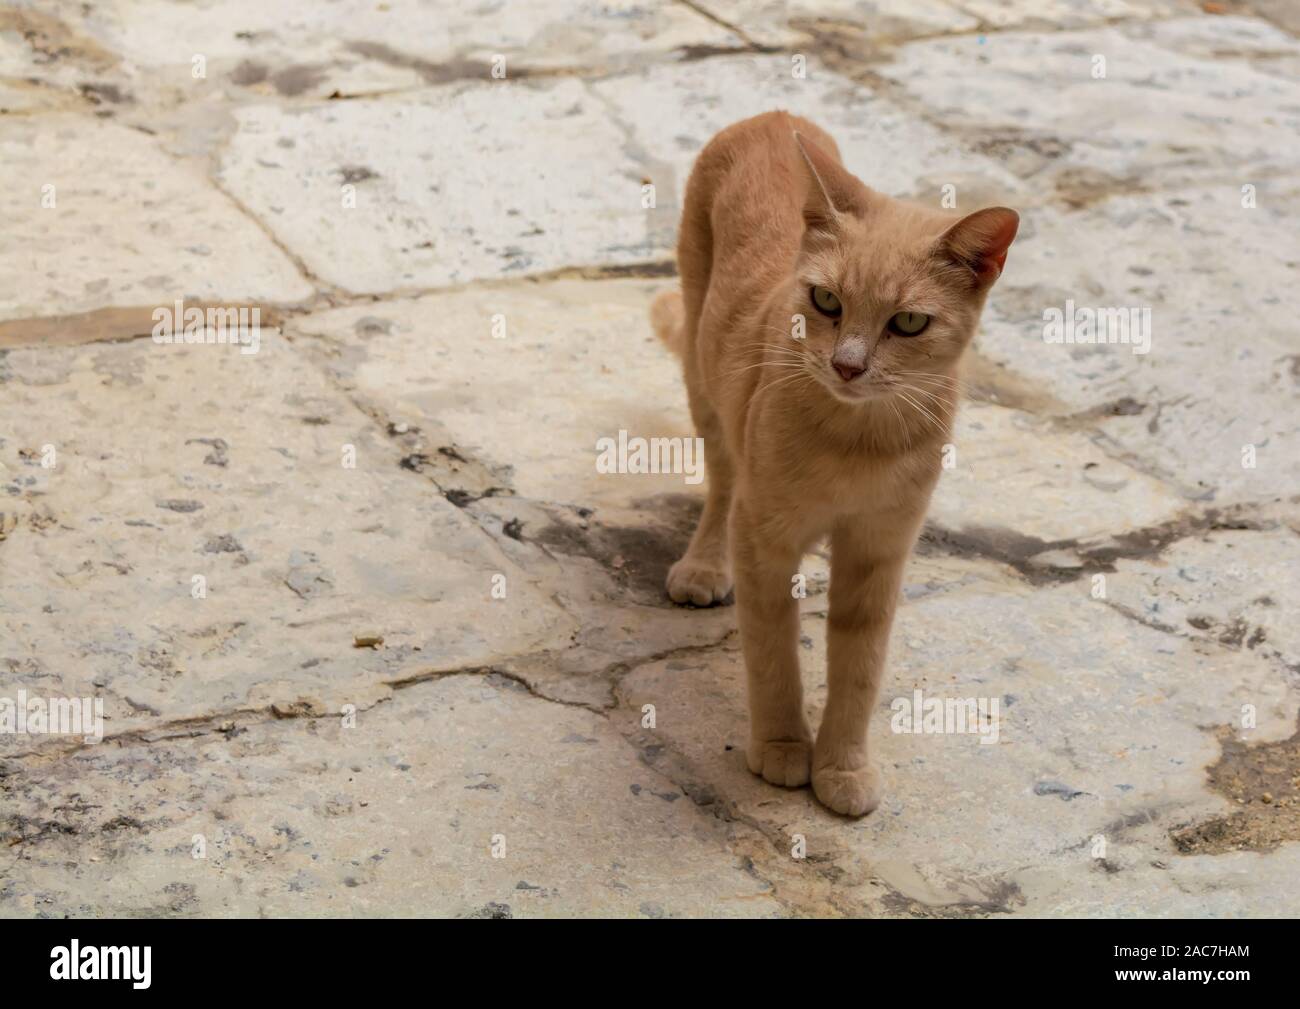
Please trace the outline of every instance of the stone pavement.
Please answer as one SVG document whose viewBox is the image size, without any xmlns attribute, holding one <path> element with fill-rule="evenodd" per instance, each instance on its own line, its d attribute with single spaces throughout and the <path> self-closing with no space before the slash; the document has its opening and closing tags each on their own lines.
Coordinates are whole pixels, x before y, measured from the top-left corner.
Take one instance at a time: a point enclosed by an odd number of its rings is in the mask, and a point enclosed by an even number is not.
<svg viewBox="0 0 1300 1009">
<path fill-rule="evenodd" d="M 105 739 L 0 733 L 0 915 L 175 915 L 723 916 L 1300 915 L 1300 577 L 1298 192 L 1300 17 L 1286 0 L 1198 5 L 1187 0 L 633 0 L 455 3 L 119 0 L 91 5 L 24 3 L 0 8 L 0 635 L 0 697 L 102 699 Z M 877 813 L 848 821 L 745 770 L 745 698 L 732 609 L 674 609 L 660 587 L 697 514 L 701 490 L 678 475 L 600 474 L 597 438 L 691 435 L 677 366 L 651 338 L 645 308 L 671 278 L 682 186 L 696 151 L 722 125 L 776 106 L 811 116 L 837 136 L 849 167 L 894 196 L 1017 207 L 1024 222 L 972 358 L 954 457 L 908 580 L 875 729 L 888 792 Z M 177 303 L 258 308 L 258 345 L 155 343 L 155 310 Z M 1068 307 L 1150 310 L 1150 346 L 1046 342 L 1044 314 Z M 997 743 L 972 732 L 891 732 L 915 696 L 998 703 Z M 822 705 L 826 561 L 808 559 L 804 665 L 813 719 Z"/>
</svg>

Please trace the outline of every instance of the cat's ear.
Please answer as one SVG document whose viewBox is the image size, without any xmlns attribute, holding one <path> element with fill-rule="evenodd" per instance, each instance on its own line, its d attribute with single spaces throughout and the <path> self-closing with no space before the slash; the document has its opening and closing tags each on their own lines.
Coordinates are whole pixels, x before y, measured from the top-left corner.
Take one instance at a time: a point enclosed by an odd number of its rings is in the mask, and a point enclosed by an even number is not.
<svg viewBox="0 0 1300 1009">
<path fill-rule="evenodd" d="M 1009 248 L 1017 233 L 1019 220 L 1017 212 L 1004 207 L 993 207 L 977 211 L 963 218 L 946 231 L 938 244 L 945 257 L 971 270 L 977 286 L 989 286 L 1001 275 Z"/>
<path fill-rule="evenodd" d="M 833 233 L 839 217 L 843 214 L 861 213 L 865 207 L 864 193 L 865 187 L 835 159 L 806 137 L 795 131 L 794 138 L 806 170 L 807 194 L 803 212 L 806 228 L 810 230 Z"/>
</svg>

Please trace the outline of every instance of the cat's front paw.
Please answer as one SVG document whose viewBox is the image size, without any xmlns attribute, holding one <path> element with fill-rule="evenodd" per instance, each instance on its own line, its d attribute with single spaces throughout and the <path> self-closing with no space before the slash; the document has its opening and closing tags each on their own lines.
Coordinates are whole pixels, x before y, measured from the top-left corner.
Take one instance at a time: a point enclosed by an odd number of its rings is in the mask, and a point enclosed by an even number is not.
<svg viewBox="0 0 1300 1009">
<path fill-rule="evenodd" d="M 857 817 L 872 812 L 879 804 L 883 794 L 881 776 L 878 768 L 873 763 L 858 769 L 846 769 L 830 767 L 819 767 L 812 772 L 812 782 L 815 795 L 825 806 L 839 814 Z"/>
<path fill-rule="evenodd" d="M 747 760 L 750 770 L 770 783 L 785 787 L 798 787 L 809 783 L 812 747 L 810 742 L 795 740 L 761 741 L 752 739 L 747 748 Z"/>
<path fill-rule="evenodd" d="M 675 563 L 669 571 L 666 581 L 667 592 L 674 603 L 706 607 L 724 602 L 733 588 L 731 575 L 724 565 L 698 561 L 687 555 Z"/>
</svg>

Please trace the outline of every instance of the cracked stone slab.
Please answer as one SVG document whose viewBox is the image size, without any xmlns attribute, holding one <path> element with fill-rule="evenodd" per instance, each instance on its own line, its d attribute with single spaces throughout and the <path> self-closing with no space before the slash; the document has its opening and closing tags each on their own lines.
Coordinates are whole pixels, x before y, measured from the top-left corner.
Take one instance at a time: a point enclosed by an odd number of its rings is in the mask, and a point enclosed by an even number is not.
<svg viewBox="0 0 1300 1009">
<path fill-rule="evenodd" d="M 669 247 L 649 234 L 641 200 L 641 174 L 624 149 L 623 130 L 580 81 L 563 79 L 550 82 L 502 81 L 426 89 L 413 98 L 335 103 L 291 110 L 272 105 L 245 106 L 237 111 L 238 127 L 220 161 L 219 180 L 322 279 L 349 292 L 374 293 L 450 285 L 485 278 L 535 273 L 578 264 L 625 264 L 661 257 Z"/>
<path fill-rule="evenodd" d="M 9 351 L 3 385 L 13 427 L 0 439 L 0 508 L 11 520 L 0 550 L 0 685 L 38 695 L 104 696 L 110 734 L 251 706 L 336 711 L 345 702 L 364 707 L 387 693 L 386 683 L 432 669 L 477 665 L 566 643 L 574 625 L 471 519 L 402 467 L 371 419 L 348 402 L 275 331 L 264 331 L 256 356 L 221 345 L 169 346 L 146 340 L 97 346 Z M 354 648 L 356 635 L 384 637 L 383 648 Z M 5 737 L 10 752 L 27 748 L 18 737 Z M 505 598 L 493 598 L 497 578 Z"/>
<path fill-rule="evenodd" d="M 872 727 L 887 789 L 881 808 L 863 820 L 840 819 L 816 804 L 808 789 L 780 790 L 753 776 L 745 766 L 744 670 L 738 650 L 672 658 L 638 668 L 620 683 L 623 722 L 652 763 L 698 797 L 713 797 L 728 814 L 762 829 L 778 852 L 804 837 L 810 861 L 833 881 L 843 907 L 906 914 L 1283 914 L 1300 909 L 1289 881 L 1300 861 L 1296 845 L 1264 857 L 1248 855 L 1219 862 L 1179 858 L 1167 834 L 1176 825 L 1224 812 L 1226 804 L 1206 788 L 1205 767 L 1217 758 L 1216 725 L 1240 726 L 1244 703 L 1256 706 L 1258 727 L 1234 730 L 1254 742 L 1292 734 L 1300 695 L 1261 657 L 1156 631 L 1091 598 L 1087 579 L 1044 591 L 989 574 L 985 580 L 903 603 L 894 632 L 890 664 Z M 998 743 L 983 744 L 977 734 L 893 732 L 901 700 L 912 701 L 917 689 L 927 698 L 999 701 Z M 806 615 L 801 649 L 807 704 L 814 727 L 824 706 L 825 620 Z M 646 704 L 655 705 L 656 727 L 644 730 L 638 721 Z M 1105 867 L 1092 856 L 1096 837 L 1106 840 Z"/>
<path fill-rule="evenodd" d="M 627 430 L 635 437 L 694 437 L 678 366 L 649 331 L 646 310 L 659 282 L 566 280 L 498 288 L 483 286 L 412 299 L 316 312 L 292 321 L 301 343 L 349 394 L 383 419 L 409 465 L 436 482 L 429 489 L 459 503 L 495 537 L 503 553 L 582 619 L 563 653 L 519 657 L 506 664 L 547 695 L 600 708 L 612 705 L 611 679 L 621 667 L 657 653 L 716 644 L 728 636 L 735 621 L 729 610 L 715 610 L 683 624 L 662 588 L 668 567 L 683 553 L 699 514 L 699 486 L 685 483 L 685 474 L 599 473 L 596 440 Z M 493 316 L 501 316 L 504 335 L 494 338 Z"/>
<path fill-rule="evenodd" d="M 845 164 L 870 186 L 892 195 L 939 201 L 943 184 L 954 183 L 973 208 L 982 203 L 1010 202 L 1023 183 L 999 164 L 978 154 L 864 86 L 825 68 L 813 53 L 808 60 L 805 77 L 797 78 L 789 56 L 735 56 L 650 70 L 595 82 L 593 88 L 634 134 L 630 149 L 644 167 L 644 174 L 656 187 L 656 207 L 648 212 L 655 232 L 668 234 L 673 243 L 688 173 L 702 147 L 721 129 L 742 119 L 776 108 L 810 118 L 837 139 Z"/>
<path fill-rule="evenodd" d="M 1247 61 L 1257 71 L 1293 80 L 1300 65 L 1300 48 L 1294 35 L 1259 18 L 1268 15 L 1267 2 L 1253 4 L 1256 17 L 1177 18 L 1154 23 L 1130 30 L 1135 38 L 1151 38 L 1163 47 L 1184 55 L 1204 59 L 1213 59 L 1226 56 Z M 1291 16 L 1297 20 L 1292 29 L 1300 28 L 1300 18 L 1294 12 Z"/>
<path fill-rule="evenodd" d="M 705 0 L 700 6 L 716 17 L 744 32 L 745 36 L 764 46 L 793 47 L 815 45 L 823 32 L 831 32 L 848 42 L 881 44 L 894 40 L 972 30 L 980 23 L 954 5 L 931 0 L 879 0 L 867 4 L 859 0 Z"/>
<path fill-rule="evenodd" d="M 34 6 L 14 5 L 0 9 L 0 111 L 10 114 L 85 109 L 122 100 L 125 94 L 126 80 L 117 54 L 105 48 L 92 38 L 78 32 L 53 13 Z"/>
<path fill-rule="evenodd" d="M 1001 282 L 991 297 L 979 342 L 982 353 L 1005 365 L 1060 401 L 1051 412 L 1072 414 L 1096 427 L 1115 447 L 1150 471 L 1180 484 L 1186 496 L 1218 503 L 1286 495 L 1296 488 L 1300 423 L 1293 408 L 1300 377 L 1292 320 L 1300 310 L 1288 249 L 1294 245 L 1296 186 L 1261 183 L 1255 208 L 1243 207 L 1238 188 L 1196 188 L 1150 195 L 1117 195 L 1087 209 L 1069 212 L 1039 207 L 1028 212 Z M 1075 309 L 1136 311 L 1149 314 L 1149 351 L 1143 355 L 1136 343 L 1047 343 L 1047 321 L 1051 311 L 1063 316 L 1072 303 Z"/>
<path fill-rule="evenodd" d="M 1177 28 L 1127 24 L 1101 29 L 1047 33 L 1013 32 L 920 41 L 901 46 L 880 72 L 920 104 L 928 116 L 955 124 L 982 153 L 1004 157 L 1016 168 L 1019 146 L 1041 152 L 1018 169 L 1032 176 L 1047 166 L 1067 190 L 1082 174 L 1098 192 L 1127 185 L 1184 184 L 1216 178 L 1235 185 L 1289 172 L 1300 122 L 1300 85 L 1222 53 L 1203 57 Z M 1197 19 L 1194 37 L 1213 31 L 1215 20 Z M 1105 59 L 1105 77 L 1093 77 L 1098 57 Z M 1292 39 L 1289 49 L 1294 53 L 1300 45 Z"/>
<path fill-rule="evenodd" d="M 23 184 L 4 187 L 0 202 L 8 239 L 0 253 L 0 321 L 79 313 L 110 306 L 170 306 L 178 299 L 215 302 L 298 302 L 313 292 L 284 254 L 245 216 L 192 167 L 172 161 L 148 136 L 109 122 L 71 116 L 47 116 L 40 119 L 6 118 L 0 125 L 0 158 Z M 111 176 L 102 171 L 107 162 L 114 166 Z"/>
<path fill-rule="evenodd" d="M 1115 604 L 1139 619 L 1181 634 L 1211 638 L 1231 647 L 1241 647 L 1277 658 L 1294 673 L 1300 673 L 1300 632 L 1293 618 L 1300 609 L 1292 575 L 1300 568 L 1300 532 L 1284 526 L 1269 530 L 1222 530 L 1172 543 L 1157 559 L 1118 560 L 1116 573 L 1108 577 L 1108 593 Z"/>
<path fill-rule="evenodd" d="M 631 437 L 693 437 L 679 364 L 651 333 L 647 308 L 661 281 L 623 280 L 598 281 L 562 280 L 536 284 L 482 287 L 313 313 L 294 320 L 295 331 L 320 336 L 332 352 L 326 362 L 342 382 L 368 400 L 383 404 L 391 420 L 442 435 L 459 453 L 479 461 L 520 497 L 592 508 L 626 505 L 633 499 L 698 491 L 684 473 L 599 473 L 597 440 L 627 431 Z"/>
<path fill-rule="evenodd" d="M 762 0 L 705 0 L 704 5 L 712 14 L 743 30 L 748 37 L 763 44 L 786 47 L 814 45 L 829 37 L 854 52 L 864 44 L 879 47 L 919 37 L 972 33 L 978 30 L 1018 28 L 1073 28 L 1120 19 L 1146 19 L 1193 11 L 1192 4 L 1178 0 L 992 0 L 963 0 L 945 3 L 937 0 Z"/>
<path fill-rule="evenodd" d="M 981 25 L 997 29 L 1037 27 L 1063 29 L 1114 21 L 1145 20 L 1195 12 L 1198 6 L 1188 0 L 1045 0 L 959 0 L 956 6 L 978 19 Z"/>
<path fill-rule="evenodd" d="M 950 530 L 1001 528 L 1047 541 L 1102 538 L 1168 521 L 1185 509 L 1188 504 L 1173 488 L 1110 456 L 1086 432 L 1054 430 L 1051 423 L 1024 412 L 982 403 L 967 403 L 961 408 L 953 435 L 952 468 L 945 471 L 936 488 L 929 513 L 930 520 Z"/>
<path fill-rule="evenodd" d="M 423 3 L 419 0 L 396 0 L 380 5 L 362 0 L 343 0 L 319 9 L 294 10 L 230 0 L 180 6 L 160 0 L 139 3 L 109 3 L 67 16 L 76 29 L 125 58 L 134 76 L 148 82 L 147 92 L 164 92 L 169 87 L 208 99 L 214 92 L 237 98 L 246 91 L 284 98 L 325 98 L 337 93 L 349 96 L 490 75 L 494 59 L 503 59 L 506 74 L 581 67 L 588 72 L 608 72 L 651 58 L 664 58 L 694 51 L 733 48 L 742 44 L 736 36 L 683 4 L 647 4 L 633 0 L 538 0 L 520 5 L 497 0 L 474 6 Z M 206 58 L 206 77 L 196 86 L 191 78 L 194 55 Z"/>
<path fill-rule="evenodd" d="M 600 518 L 649 512 L 668 518 L 684 548 L 695 514 L 677 515 L 672 501 L 701 495 L 702 483 L 689 483 L 689 474 L 605 473 L 596 466 L 600 438 L 694 438 L 678 363 L 652 335 L 645 310 L 661 282 L 564 280 L 523 287 L 479 288 L 317 313 L 295 320 L 295 328 L 321 337 L 330 351 L 326 363 L 350 389 L 387 409 L 391 420 L 439 435 L 459 452 L 482 463 L 519 497 L 600 511 Z M 1059 431 L 1023 412 L 973 402 L 962 409 L 954 439 L 956 465 L 942 478 L 930 515 L 947 528 L 1004 526 L 1046 540 L 1091 537 L 1159 523 L 1173 517 L 1186 502 L 1158 481 L 1107 456 L 1084 432 Z M 503 320 L 503 337 L 493 337 L 493 317 Z M 565 526 L 585 529 L 576 515 Z M 493 504 L 508 511 L 509 498 Z M 624 554 L 633 557 L 631 536 Z"/>
<path fill-rule="evenodd" d="M 90 748 L 66 759 L 10 766 L 1 780 L 0 914 L 7 917 L 274 916 L 630 917 L 769 916 L 783 912 L 775 890 L 736 852 L 754 832 L 701 811 L 670 781 L 643 764 L 633 748 L 601 716 L 534 698 L 516 684 L 494 678 L 455 676 L 399 692 L 346 727 L 336 718 L 261 723 L 180 743 Z"/>
</svg>

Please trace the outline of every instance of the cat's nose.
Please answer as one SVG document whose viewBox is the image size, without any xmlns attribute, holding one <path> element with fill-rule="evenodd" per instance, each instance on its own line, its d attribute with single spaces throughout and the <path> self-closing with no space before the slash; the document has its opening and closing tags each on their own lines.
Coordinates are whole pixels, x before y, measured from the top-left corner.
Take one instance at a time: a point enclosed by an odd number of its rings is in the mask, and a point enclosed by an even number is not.
<svg viewBox="0 0 1300 1009">
<path fill-rule="evenodd" d="M 834 349 L 830 362 L 834 369 L 845 382 L 849 381 L 866 371 L 868 349 L 861 337 L 851 335 L 842 339 Z"/>
</svg>

